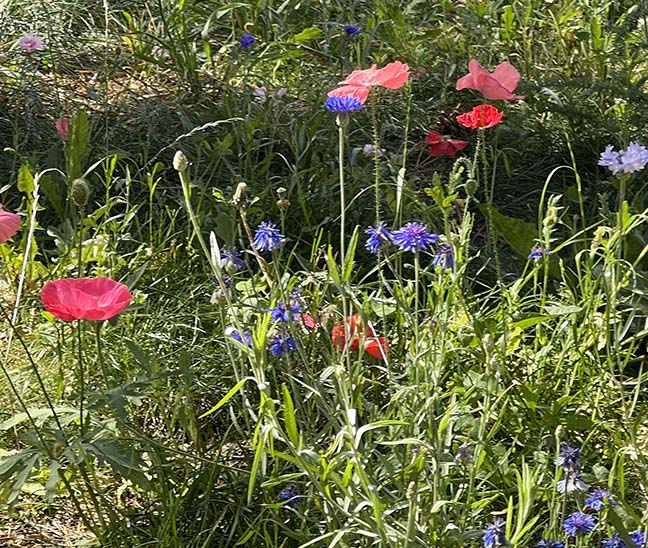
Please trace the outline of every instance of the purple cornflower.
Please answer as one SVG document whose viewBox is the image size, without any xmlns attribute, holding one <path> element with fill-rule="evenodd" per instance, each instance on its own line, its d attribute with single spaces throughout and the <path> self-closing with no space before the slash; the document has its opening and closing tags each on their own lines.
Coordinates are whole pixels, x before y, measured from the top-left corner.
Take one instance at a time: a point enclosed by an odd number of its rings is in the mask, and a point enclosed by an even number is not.
<svg viewBox="0 0 648 548">
<path fill-rule="evenodd" d="M 214 286 L 214 290 L 210 299 L 211 304 L 223 304 L 227 302 L 228 298 L 231 299 L 235 296 L 234 285 L 234 280 L 228 276 L 222 276 L 222 285 L 215 276 L 211 280 Z"/>
<path fill-rule="evenodd" d="M 359 98 L 348 96 L 329 96 L 325 102 L 324 105 L 327 110 L 334 112 L 345 113 L 359 110 L 362 108 L 362 104 Z"/>
<path fill-rule="evenodd" d="M 29 53 L 36 51 L 41 51 L 47 49 L 43 41 L 39 36 L 31 34 L 27 34 L 18 39 L 18 45 L 20 49 L 24 52 Z"/>
<path fill-rule="evenodd" d="M 538 261 L 544 256 L 546 255 L 550 255 L 552 252 L 542 247 L 539 246 L 534 248 L 528 256 L 527 259 L 531 260 Z"/>
<path fill-rule="evenodd" d="M 251 349 L 253 345 L 251 333 L 246 330 L 241 336 L 241 333 L 235 329 L 230 327 L 225 331 L 228 336 L 241 344 L 246 345 Z"/>
<path fill-rule="evenodd" d="M 621 155 L 620 160 L 621 170 L 625 173 L 633 173 L 642 170 L 648 163 L 648 151 L 645 146 L 643 146 L 635 142 L 631 142 L 625 151 Z"/>
<path fill-rule="evenodd" d="M 606 507 L 607 503 L 611 507 L 617 506 L 615 501 L 614 501 L 609 491 L 605 489 L 600 488 L 596 488 L 584 501 L 587 506 L 595 511 L 599 511 Z"/>
<path fill-rule="evenodd" d="M 297 320 L 302 310 L 302 306 L 296 303 L 291 303 L 290 308 L 282 301 L 278 301 L 275 307 L 269 310 L 271 314 L 271 322 L 287 322 Z"/>
<path fill-rule="evenodd" d="M 280 336 L 275 336 L 269 346 L 269 350 L 272 355 L 276 357 L 280 357 L 282 355 L 287 352 L 292 352 L 297 349 L 296 340 L 291 336 L 289 335 L 284 338 Z"/>
<path fill-rule="evenodd" d="M 454 265 L 454 260 L 452 247 L 448 244 L 442 244 L 438 249 L 435 255 L 432 260 L 432 267 L 439 267 L 443 269 L 452 269 Z"/>
<path fill-rule="evenodd" d="M 231 273 L 235 272 L 242 268 L 245 264 L 243 260 L 239 251 L 234 247 L 228 249 L 221 252 L 220 261 L 221 259 L 221 268 Z"/>
<path fill-rule="evenodd" d="M 454 458 L 455 462 L 464 466 L 465 466 L 472 462 L 472 449 L 468 443 L 463 443 L 458 449 L 456 453 Z"/>
<path fill-rule="evenodd" d="M 239 47 L 243 49 L 249 48 L 253 46 L 255 44 L 256 40 L 252 34 L 246 32 L 242 36 L 239 41 Z"/>
<path fill-rule="evenodd" d="M 563 478 L 557 483 L 557 492 L 569 495 L 575 492 L 580 491 L 584 492 L 588 490 L 589 486 L 582 481 L 580 473 L 574 470 L 568 469 L 564 472 Z"/>
<path fill-rule="evenodd" d="M 484 548 L 492 548 L 502 546 L 506 546 L 507 542 L 506 541 L 504 528 L 506 522 L 502 519 L 498 518 L 486 527 L 483 537 Z"/>
<path fill-rule="evenodd" d="M 565 519 L 563 523 L 563 528 L 568 535 L 574 537 L 583 534 L 588 534 L 593 530 L 596 525 L 595 519 L 591 516 L 582 512 L 575 512 Z"/>
<path fill-rule="evenodd" d="M 286 502 L 286 506 L 295 507 L 301 502 L 298 489 L 293 485 L 289 485 L 282 490 L 278 495 L 278 500 L 282 503 Z"/>
<path fill-rule="evenodd" d="M 349 36 L 356 36 L 360 34 L 362 32 L 360 27 L 356 25 L 352 24 L 348 24 L 344 26 L 344 32 Z"/>
<path fill-rule="evenodd" d="M 564 543 L 561 541 L 546 540 L 542 539 L 544 540 L 540 540 L 536 546 L 536 548 L 564 548 Z"/>
<path fill-rule="evenodd" d="M 558 458 L 557 456 L 556 465 L 559 467 L 567 469 L 577 470 L 580 466 L 579 460 L 580 456 L 580 449 L 565 443 L 561 445 L 560 452 Z"/>
<path fill-rule="evenodd" d="M 393 241 L 401 250 L 415 253 L 419 250 L 427 248 L 438 241 L 439 236 L 428 232 L 427 226 L 416 222 L 410 222 L 393 233 Z"/>
<path fill-rule="evenodd" d="M 281 247 L 285 241 L 285 237 L 281 233 L 275 224 L 271 222 L 261 222 L 254 236 L 253 245 L 258 251 L 272 251 Z"/>
<path fill-rule="evenodd" d="M 377 225 L 366 229 L 364 233 L 370 236 L 365 244 L 366 249 L 372 254 L 376 254 L 381 247 L 392 242 L 392 234 L 386 227 L 386 223 L 383 221 L 379 221 Z"/>
</svg>

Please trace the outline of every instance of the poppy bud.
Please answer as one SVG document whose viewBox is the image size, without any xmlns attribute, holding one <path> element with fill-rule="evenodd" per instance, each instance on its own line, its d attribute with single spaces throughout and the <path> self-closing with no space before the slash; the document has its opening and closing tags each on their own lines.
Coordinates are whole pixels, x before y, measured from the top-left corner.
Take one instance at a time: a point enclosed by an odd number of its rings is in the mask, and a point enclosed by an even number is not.
<svg viewBox="0 0 648 548">
<path fill-rule="evenodd" d="M 188 166 L 188 162 L 184 153 L 179 149 L 175 154 L 173 160 L 173 166 L 177 171 L 182 173 L 187 170 Z"/>
<path fill-rule="evenodd" d="M 287 209 L 290 205 L 290 201 L 286 199 L 282 198 L 282 199 L 277 200 L 276 204 L 278 208 L 283 210 Z"/>
<path fill-rule="evenodd" d="M 79 178 L 72 181 L 70 192 L 72 199 L 76 205 L 80 208 L 85 206 L 89 201 L 91 194 L 91 190 L 90 186 L 87 181 L 81 178 Z"/>
<path fill-rule="evenodd" d="M 232 204 L 236 207 L 241 207 L 245 204 L 247 197 L 247 184 L 244 182 L 240 182 L 237 186 L 232 199 Z"/>
</svg>

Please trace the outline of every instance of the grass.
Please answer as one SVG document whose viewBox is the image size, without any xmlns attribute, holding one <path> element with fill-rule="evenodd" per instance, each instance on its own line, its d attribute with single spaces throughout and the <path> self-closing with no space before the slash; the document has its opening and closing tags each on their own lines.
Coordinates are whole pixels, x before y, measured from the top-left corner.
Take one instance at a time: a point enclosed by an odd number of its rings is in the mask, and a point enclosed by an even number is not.
<svg viewBox="0 0 648 548">
<path fill-rule="evenodd" d="M 131 547 L 309 546 L 460 547 L 535 547 L 541 539 L 560 541 L 570 548 L 599 545 L 616 534 L 631 547 L 630 532 L 648 530 L 646 428 L 645 171 L 617 178 L 596 164 L 605 145 L 645 140 L 647 23 L 642 3 L 585 0 L 486 2 L 246 2 L 222 4 L 180 1 L 31 4 L 14 0 L 0 4 L 0 61 L 3 206 L 24 214 L 20 233 L 0 247 L 6 268 L 3 304 L 6 375 L 2 379 L 0 494 L 9 511 L 1 535 L 33 535 L 28 520 L 42 533 L 31 545 Z M 104 322 L 62 322 L 45 312 L 38 296 L 45 281 L 82 275 L 122 280 L 135 298 L 120 317 Z M 453 89 L 473 56 L 491 70 L 504 59 L 520 69 L 523 101 L 497 102 L 505 117 L 478 145 L 478 132 L 459 126 L 455 117 L 483 101 L 477 92 Z M 399 59 L 408 63 L 414 74 L 404 90 L 373 89 L 370 102 L 341 125 L 321 106 L 326 95 L 349 71 Z M 376 218 L 376 183 L 381 214 L 390 230 L 416 220 L 440 236 L 439 244 L 413 254 L 387 246 L 377 256 L 366 252 L 364 231 Z M 472 143 L 458 158 L 430 157 L 423 140 L 431 129 Z M 249 241 L 260 221 L 273 221 L 287 238 L 281 249 L 262 254 Z M 592 534 L 573 537 L 564 532 L 564 519 L 582 509 L 598 521 Z M 43 52 L 21 53 L 15 41 L 27 31 L 42 36 L 48 47 Z M 313 318 L 272 323 L 270 310 L 284 302 Z M 556 464 L 565 443 L 582 450 L 577 470 Z M 244 267 L 235 271 L 220 263 L 220 250 L 241 248 Z M 597 512 L 585 501 L 595 487 L 608 489 L 613 499 Z M 451 245 L 453 263 L 448 269 L 434 264 L 441 243 Z M 53 121 L 62 116 L 73 118 L 68 141 L 57 136 Z M 276 357 L 277 342 L 293 337 L 296 347 Z M 378 358 L 365 351 L 379 340 L 387 352 Z M 249 50 L 238 45 L 244 31 L 257 39 Z M 234 341 L 231 330 L 250 335 L 252 345 Z M 344 34 L 347 22 L 363 28 L 357 38 Z M 381 157 L 366 157 L 362 149 L 373 142 Z M 180 149 L 188 161 L 186 169 L 172 159 Z M 536 245 L 553 252 L 526 259 Z M 18 295 L 17 321 L 7 321 Z"/>
</svg>

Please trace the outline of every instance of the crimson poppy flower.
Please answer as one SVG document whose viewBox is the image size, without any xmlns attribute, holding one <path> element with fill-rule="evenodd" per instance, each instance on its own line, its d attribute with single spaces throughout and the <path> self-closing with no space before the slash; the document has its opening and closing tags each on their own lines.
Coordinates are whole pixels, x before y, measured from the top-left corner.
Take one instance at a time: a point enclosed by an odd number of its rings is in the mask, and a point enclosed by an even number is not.
<svg viewBox="0 0 648 548">
<path fill-rule="evenodd" d="M 388 352 L 388 340 L 384 337 L 376 335 L 371 325 L 365 326 L 359 313 L 357 313 L 345 319 L 346 328 L 351 339 L 347 346 L 345 329 L 345 325 L 339 321 L 335 323 L 331 332 L 333 344 L 342 352 L 346 347 L 351 351 L 358 350 L 364 339 L 363 350 L 375 358 L 384 360 Z"/>
<path fill-rule="evenodd" d="M 490 128 L 500 123 L 504 113 L 489 104 L 485 104 L 474 107 L 470 112 L 459 115 L 456 119 L 463 126 L 474 129 L 479 128 Z"/>
<path fill-rule="evenodd" d="M 492 74 L 482 67 L 476 59 L 472 59 L 469 63 L 469 74 L 459 79 L 456 84 L 456 89 L 459 90 L 467 88 L 477 90 L 488 100 L 501 100 L 524 99 L 524 96 L 514 94 L 513 92 L 520 80 L 520 74 L 510 63 L 506 62 L 501 63 L 497 66 Z"/>
<path fill-rule="evenodd" d="M 46 310 L 59 319 L 69 321 L 84 319 L 98 321 L 110 319 L 120 313 L 129 305 L 133 298 L 127 286 L 109 278 L 98 277 L 96 278 L 68 278 L 50 281 L 45 284 L 41 291 L 41 298 Z"/>
<path fill-rule="evenodd" d="M 16 234 L 18 230 L 20 222 L 20 215 L 2 209 L 2 205 L 0 205 L 0 244 L 5 242 Z"/>
<path fill-rule="evenodd" d="M 426 137 L 425 143 L 430 145 L 429 155 L 434 157 L 446 154 L 454 158 L 456 152 L 461 151 L 469 145 L 469 142 L 443 136 L 436 132 L 430 131 Z"/>
</svg>

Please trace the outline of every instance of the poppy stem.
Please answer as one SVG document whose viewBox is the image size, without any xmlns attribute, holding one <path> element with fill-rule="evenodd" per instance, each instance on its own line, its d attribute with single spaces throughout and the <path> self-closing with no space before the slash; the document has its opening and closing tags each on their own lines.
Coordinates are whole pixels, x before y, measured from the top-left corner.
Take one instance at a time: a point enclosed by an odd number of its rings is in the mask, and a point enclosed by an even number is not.
<svg viewBox="0 0 648 548">
<path fill-rule="evenodd" d="M 78 358 L 78 368 L 79 390 L 79 404 L 80 432 L 82 438 L 85 430 L 84 423 L 84 408 L 85 386 L 85 381 L 83 361 L 82 340 L 82 320 L 77 320 L 77 336 Z"/>
<path fill-rule="evenodd" d="M 108 376 L 103 355 L 102 346 L 101 336 L 100 334 L 103 321 L 94 321 L 93 324 L 95 332 L 96 340 L 97 354 L 97 358 L 103 375 L 106 388 L 110 388 L 108 384 Z"/>
</svg>

